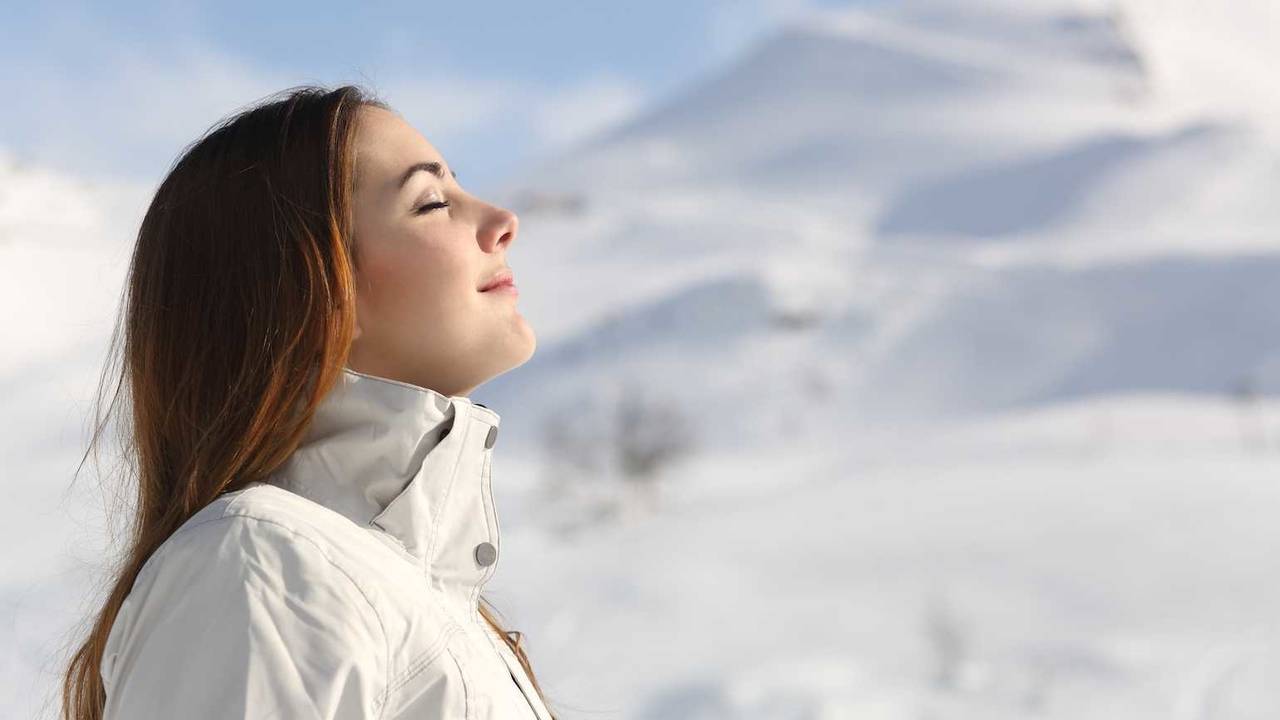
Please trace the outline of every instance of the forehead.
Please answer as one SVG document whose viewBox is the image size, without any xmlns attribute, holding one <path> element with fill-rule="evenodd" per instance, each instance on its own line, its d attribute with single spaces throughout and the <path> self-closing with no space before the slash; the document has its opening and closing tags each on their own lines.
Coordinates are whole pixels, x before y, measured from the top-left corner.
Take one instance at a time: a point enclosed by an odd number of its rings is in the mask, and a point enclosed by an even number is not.
<svg viewBox="0 0 1280 720">
<path fill-rule="evenodd" d="M 362 185 L 388 190 L 394 190 L 402 172 L 415 162 L 430 161 L 444 162 L 436 148 L 419 132 L 396 113 L 378 107 L 367 106 L 360 108 L 360 119 L 357 125 L 355 145 L 356 154 L 355 161 L 358 182 Z"/>
</svg>

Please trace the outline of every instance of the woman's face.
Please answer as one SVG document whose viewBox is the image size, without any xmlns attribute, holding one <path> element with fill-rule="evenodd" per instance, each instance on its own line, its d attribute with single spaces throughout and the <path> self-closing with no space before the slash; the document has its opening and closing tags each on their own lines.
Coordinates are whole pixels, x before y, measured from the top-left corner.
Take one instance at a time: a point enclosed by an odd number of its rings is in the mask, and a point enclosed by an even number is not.
<svg viewBox="0 0 1280 720">
<path fill-rule="evenodd" d="M 513 212 L 487 203 L 463 190 L 437 149 L 394 112 L 365 105 L 356 135 L 356 176 L 354 202 L 357 296 L 356 333 L 348 363 L 353 370 L 429 388 L 447 395 L 467 395 L 480 384 L 529 360 L 536 347 L 535 333 L 517 309 L 517 294 L 510 288 L 481 292 L 480 288 L 508 267 L 507 253 L 516 236 L 518 221 Z"/>
</svg>

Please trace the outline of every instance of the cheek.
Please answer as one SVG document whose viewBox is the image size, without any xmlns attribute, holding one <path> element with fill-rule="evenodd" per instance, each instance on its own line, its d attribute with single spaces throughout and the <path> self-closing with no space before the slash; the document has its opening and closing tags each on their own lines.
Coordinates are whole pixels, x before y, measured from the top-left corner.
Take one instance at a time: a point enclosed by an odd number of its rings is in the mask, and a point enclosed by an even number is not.
<svg viewBox="0 0 1280 720">
<path fill-rule="evenodd" d="M 438 326 L 457 314 L 473 300 L 467 293 L 468 289 L 474 292 L 475 279 L 471 278 L 463 258 L 426 243 L 405 245 L 403 252 L 385 253 L 367 263 L 366 290 L 369 303 L 376 314 L 394 325 Z"/>
</svg>

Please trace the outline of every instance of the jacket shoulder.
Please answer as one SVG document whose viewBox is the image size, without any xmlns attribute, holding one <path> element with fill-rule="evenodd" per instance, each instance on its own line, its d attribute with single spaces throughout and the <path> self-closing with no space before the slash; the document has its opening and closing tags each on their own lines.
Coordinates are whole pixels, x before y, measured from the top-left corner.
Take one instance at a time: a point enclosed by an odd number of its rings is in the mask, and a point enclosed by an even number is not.
<svg viewBox="0 0 1280 720">
<path fill-rule="evenodd" d="M 221 496 L 197 512 L 164 541 L 139 572 L 140 576 L 163 564 L 171 564 L 176 556 L 185 556 L 210 566 L 216 563 L 230 563 L 234 565 L 270 557 L 277 561 L 330 567 L 340 576 L 347 576 L 352 585 L 364 591 L 366 584 L 351 574 L 352 565 L 339 549 L 368 534 L 343 517 L 298 495 L 274 486 L 256 484 Z M 287 577 L 275 574 L 247 575 L 250 581 L 279 582 Z"/>
<path fill-rule="evenodd" d="M 388 676 L 388 638 L 377 609 L 360 582 L 335 560 L 326 542 L 306 525 L 305 516 L 285 498 L 247 491 L 229 494 L 204 507 L 168 538 L 144 565 L 110 630 L 101 668 L 108 699 L 106 717 L 214 717 L 271 710 L 288 717 L 322 708 L 326 717 L 363 717 L 376 714 L 385 701 Z"/>
<path fill-rule="evenodd" d="M 265 483 L 254 483 L 244 488 L 222 495 L 192 516 L 168 538 L 155 555 L 168 546 L 185 543 L 201 544 L 220 541 L 228 534 L 239 534 L 244 541 L 282 550 L 299 551 L 293 544 L 280 541 L 291 540 L 311 547 L 313 551 L 300 554 L 313 556 L 317 554 L 349 574 L 357 574 L 371 550 L 384 552 L 389 543 L 375 539 L 374 534 L 333 510 L 280 487 Z"/>
<path fill-rule="evenodd" d="M 342 609 L 353 615 L 367 616 L 370 623 L 384 628 L 378 587 L 361 571 L 359 557 L 368 557 L 370 549 L 386 549 L 369 534 L 341 515 L 284 489 L 266 484 L 256 484 L 221 496 L 197 512 L 164 541 L 140 569 L 131 594 L 153 592 L 158 585 L 176 590 L 216 582 L 230 583 L 222 592 L 237 588 L 263 591 L 265 598 L 284 599 L 322 587 L 352 596 Z M 170 585 L 175 577 L 187 578 L 184 585 Z"/>
</svg>

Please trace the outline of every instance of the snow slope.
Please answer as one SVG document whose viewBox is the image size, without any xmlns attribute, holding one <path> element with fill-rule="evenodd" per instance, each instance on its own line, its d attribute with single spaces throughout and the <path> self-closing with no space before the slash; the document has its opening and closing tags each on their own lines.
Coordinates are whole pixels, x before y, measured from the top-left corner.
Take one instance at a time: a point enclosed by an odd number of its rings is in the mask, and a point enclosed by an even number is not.
<svg viewBox="0 0 1280 720">
<path fill-rule="evenodd" d="M 576 717 L 761 719 L 796 718 L 1264 718 L 1280 712 L 1280 627 L 1273 610 L 1280 596 L 1275 570 L 1280 459 L 1275 443 L 1280 407 L 1273 402 L 1244 413 L 1228 402 L 1156 395 L 1122 396 L 897 433 L 882 426 L 850 426 L 818 442 L 777 443 L 768 453 L 708 453 L 669 478 L 661 511 L 622 524 L 597 524 L 566 537 L 548 536 L 537 520 L 555 509 L 538 503 L 525 467 L 507 458 L 499 507 L 521 506 L 521 516 L 507 520 L 507 564 L 492 584 L 494 601 L 511 617 L 526 619 L 532 656 L 540 663 L 549 693 Z M 1249 428 L 1258 419 L 1273 439 L 1270 450 L 1257 446 Z"/>
</svg>

